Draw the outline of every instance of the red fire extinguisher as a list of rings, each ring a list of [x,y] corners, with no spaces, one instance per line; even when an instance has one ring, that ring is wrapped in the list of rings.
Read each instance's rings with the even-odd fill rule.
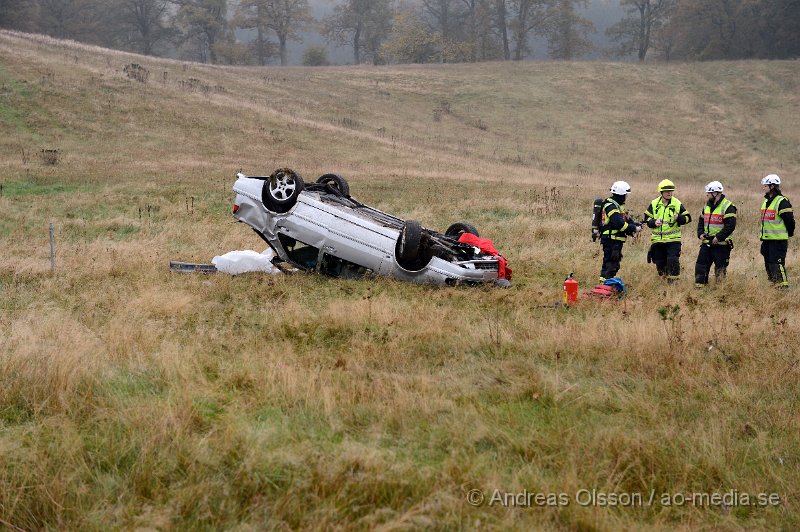
[[[563,283],[564,291],[564,304],[569,305],[577,302],[578,294],[578,288],[579,284],[573,277],[573,273],[570,273]]]

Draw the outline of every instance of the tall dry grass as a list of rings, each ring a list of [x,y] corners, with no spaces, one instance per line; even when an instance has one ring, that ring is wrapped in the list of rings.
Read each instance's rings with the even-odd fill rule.
[[[798,173],[798,66],[793,62],[740,62],[647,66],[600,63],[260,69],[217,67],[135,56],[37,36],[0,31],[0,185],[0,524],[24,529],[227,528],[772,529],[798,528],[798,316],[794,290],[774,293],[766,282],[756,236],[761,174],[777,170],[791,199]],[[438,289],[385,280],[350,282],[307,276],[210,276],[169,274],[169,259],[200,261],[233,249],[263,249],[264,243],[230,218],[232,173],[264,173],[288,164],[310,178],[334,170],[349,177],[354,195],[367,203],[442,230],[457,219],[473,222],[508,256],[516,276],[514,290]],[[630,210],[640,214],[655,194],[655,184],[666,175],[678,183],[677,195],[696,217],[702,207],[704,182],[721,178],[740,213],[729,277],[723,285],[695,291],[691,279],[697,245],[686,228],[681,283],[666,286],[645,262],[646,238],[627,243],[621,273],[632,291],[620,306],[586,301],[571,309],[555,308],[564,275],[573,271],[586,289],[600,272],[599,247],[588,240],[590,202],[619,177],[633,183]],[[582,507],[573,500],[578,489],[618,493],[775,492],[782,497],[778,507]],[[569,493],[572,504],[553,508],[471,507],[465,498],[469,489]],[[146,84],[127,78],[122,68],[135,62],[151,71]],[[47,223],[56,226],[56,273],[50,274]],[[60,149],[59,164],[44,164],[41,149]],[[788,270],[793,276],[796,245],[792,242]]]

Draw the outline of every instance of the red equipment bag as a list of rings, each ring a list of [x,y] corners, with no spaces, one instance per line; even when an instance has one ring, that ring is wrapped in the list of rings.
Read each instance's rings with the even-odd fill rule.
[[[588,295],[590,298],[603,299],[619,299],[621,293],[613,287],[608,285],[602,284],[598,284],[590,291]]]

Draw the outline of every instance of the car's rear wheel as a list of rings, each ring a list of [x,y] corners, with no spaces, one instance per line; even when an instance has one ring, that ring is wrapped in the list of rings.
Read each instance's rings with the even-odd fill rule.
[[[458,239],[462,234],[467,233],[471,234],[475,236],[480,236],[478,230],[471,224],[464,222],[456,222],[449,227],[445,232],[445,236],[452,237]]]
[[[296,202],[299,195],[304,190],[304,183],[301,176],[289,168],[283,168],[275,171],[265,180],[263,189],[262,198],[263,203],[270,211],[282,213],[286,212],[292,208]]]
[[[417,259],[420,254],[422,231],[420,223],[414,220],[407,220],[404,224],[399,237],[397,250],[399,259],[405,263],[409,263]]]
[[[342,196],[349,197],[350,193],[349,185],[345,178],[336,174],[329,173],[321,176],[317,179],[317,183],[322,184],[329,185],[341,194]]]

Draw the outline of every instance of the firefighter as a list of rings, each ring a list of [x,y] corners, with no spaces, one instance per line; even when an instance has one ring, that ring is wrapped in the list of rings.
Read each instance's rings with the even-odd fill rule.
[[[779,175],[769,174],[761,180],[765,198],[761,208],[761,222],[760,226],[761,254],[764,258],[765,266],[769,280],[778,288],[788,288],[789,284],[785,268],[785,262],[788,246],[788,239],[794,235],[795,223],[792,207],[788,199],[782,195],[780,189],[781,181]]]
[[[724,187],[719,181],[712,181],[705,186],[705,190],[707,201],[697,225],[697,234],[701,244],[695,267],[695,286],[701,288],[708,283],[710,270],[713,262],[717,283],[725,277],[733,243],[730,237],[735,229],[737,220],[737,207],[723,195]]]
[[[631,191],[630,185],[624,181],[615,181],[610,188],[611,196],[605,200],[602,208],[601,219],[601,242],[603,250],[603,261],[600,276],[600,283],[604,283],[607,278],[615,277],[620,267],[622,256],[622,249],[627,237],[641,231],[641,225],[633,222],[625,211],[624,205],[627,196]]]
[[[675,186],[672,181],[665,179],[658,184],[659,197],[653,200],[644,215],[644,222],[652,229],[651,238],[651,245],[648,255],[648,262],[653,261],[656,265],[658,274],[666,277],[669,282],[677,280],[680,273],[681,231],[680,227],[691,221],[691,216],[681,202],[674,196]]]

